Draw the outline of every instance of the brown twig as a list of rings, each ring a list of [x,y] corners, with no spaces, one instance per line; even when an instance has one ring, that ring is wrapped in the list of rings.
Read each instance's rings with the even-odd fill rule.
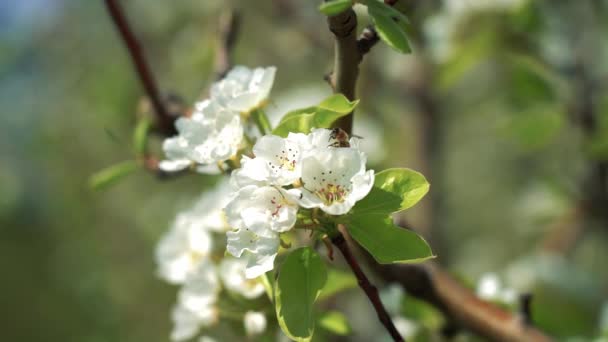
[[[378,34],[374,27],[371,25],[363,29],[363,30],[359,37],[357,41],[357,48],[361,58],[370,51],[372,47],[378,43],[380,39]]]
[[[241,22],[241,16],[237,10],[232,9],[222,14],[219,20],[219,24],[216,50],[215,57],[214,78],[218,80],[224,77],[233,65],[232,58],[232,51],[236,41]]]
[[[381,302],[377,288],[372,284],[362,270],[358,262],[353,255],[344,236],[344,227],[340,225],[339,226],[340,233],[331,239],[332,243],[340,250],[344,258],[350,267],[357,279],[359,285],[368,297],[374,308],[380,321],[385,327],[395,342],[396,341],[404,341],[394,325],[390,316]]]
[[[340,93],[350,100],[355,100],[355,91],[359,70],[359,65],[361,58],[358,50],[356,33],[357,23],[357,17],[353,9],[349,9],[335,16],[328,17],[328,23],[330,31],[335,35],[335,44],[334,70],[332,74],[332,82],[335,93]],[[352,133],[353,117],[353,112],[336,121],[334,126],[342,129],[350,134]]]
[[[409,294],[428,302],[443,312],[450,321],[488,340],[494,341],[523,342],[547,342],[553,340],[536,328],[523,324],[519,317],[493,304],[480,299],[470,290],[466,288],[438,266],[433,264],[419,265],[382,265],[377,269],[382,277],[387,281],[399,282]]]
[[[166,135],[171,135],[175,133],[175,129],[173,124],[174,118],[165,107],[165,106],[156,82],[144,55],[141,47],[130,26],[121,6],[117,0],[105,0],[106,7],[128,50],[133,64],[136,70],[138,76],[150,100],[156,114],[158,129]]]

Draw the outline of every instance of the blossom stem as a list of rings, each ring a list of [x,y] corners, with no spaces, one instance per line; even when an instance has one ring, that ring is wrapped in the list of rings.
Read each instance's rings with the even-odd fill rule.
[[[392,337],[394,341],[405,341],[397,330],[390,316],[381,302],[377,288],[370,282],[352,253],[342,232],[345,228],[342,224],[338,224],[338,229],[332,232],[331,242],[338,248],[356,277],[359,285],[368,297],[374,308],[380,321]]]
[[[251,113],[251,117],[254,122],[262,135],[264,135],[269,134],[272,130],[272,128],[269,120],[266,114],[261,108],[257,108]]]
[[[122,8],[117,0],[105,0],[105,4],[112,19],[127,47],[134,66],[142,84],[150,100],[156,114],[158,121],[158,125],[161,131],[168,135],[175,134],[175,129],[173,123],[175,118],[168,111],[163,101],[155,79],[149,67],[139,42],[133,32],[126,17],[123,12]]]

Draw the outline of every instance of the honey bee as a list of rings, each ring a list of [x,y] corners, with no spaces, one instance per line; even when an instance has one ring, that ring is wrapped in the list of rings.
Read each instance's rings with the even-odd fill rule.
[[[329,141],[335,140],[336,141],[332,143],[328,146],[333,147],[350,147],[349,138],[349,136],[347,132],[340,128],[335,128],[331,131],[328,142]]]

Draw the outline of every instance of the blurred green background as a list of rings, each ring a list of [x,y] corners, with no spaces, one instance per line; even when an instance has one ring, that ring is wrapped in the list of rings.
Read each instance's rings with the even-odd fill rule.
[[[473,286],[482,274],[496,272],[507,287],[534,294],[534,318],[538,326],[560,340],[588,341],[608,333],[608,323],[600,324],[602,307],[608,300],[608,201],[608,186],[598,170],[608,170],[608,1],[400,1],[399,6],[412,18],[411,37],[414,54],[402,56],[379,43],[362,63],[359,90],[362,105],[355,120],[355,133],[363,136],[375,168],[408,167],[424,172],[432,184],[431,194],[407,214],[407,221],[430,240],[440,263]],[[133,158],[131,136],[142,91],[124,47],[101,1],[32,0],[0,3],[0,268],[0,338],[4,341],[165,341],[170,329],[169,312],[176,290],[156,278],[153,254],[156,241],[179,209],[186,206],[215,179],[196,175],[161,181],[142,169],[106,191],[94,192],[87,186],[89,176],[104,167]],[[314,0],[233,1],[242,14],[242,25],[234,53],[235,62],[249,66],[278,66],[270,111],[279,115],[286,110],[311,105],[331,92],[322,77],[332,69],[332,38]],[[179,94],[192,104],[212,80],[217,19],[230,4],[223,1],[182,0],[178,1],[128,0],[122,1],[162,89]],[[347,314],[369,331],[379,328],[358,310]],[[359,10],[361,28],[368,22],[364,13]]]

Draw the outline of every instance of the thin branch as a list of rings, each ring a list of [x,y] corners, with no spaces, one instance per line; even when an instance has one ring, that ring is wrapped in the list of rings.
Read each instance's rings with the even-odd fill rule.
[[[359,70],[359,65],[361,58],[358,48],[356,33],[357,23],[357,16],[352,8],[335,16],[328,17],[328,23],[330,31],[335,35],[335,45],[334,71],[332,75],[332,83],[334,86],[334,92],[342,94],[350,100],[355,100],[355,91]],[[353,117],[353,113],[349,114],[336,121],[335,126],[340,128],[348,133],[352,133]]]
[[[357,45],[359,53],[361,58],[370,51],[372,47],[378,43],[380,39],[378,34],[374,27],[375,26],[370,25],[363,30],[358,40],[357,41]]]
[[[224,77],[233,65],[232,58],[232,51],[236,41],[241,22],[241,16],[237,10],[232,9],[223,13],[219,20],[218,39],[215,56],[215,64],[214,71],[215,79],[218,80]]]
[[[175,134],[175,129],[173,124],[174,118],[165,107],[159,90],[157,84],[145,58],[141,47],[130,26],[121,6],[117,0],[104,0],[109,13],[112,18],[114,23],[127,47],[133,64],[136,70],[138,76],[151,102],[157,117],[159,130],[165,134],[170,135]]]
[[[433,264],[417,265],[402,265],[378,265],[375,269],[384,280],[400,283],[409,294],[430,303],[444,313],[448,320],[486,339],[494,341],[541,342],[553,341],[552,339],[536,328],[523,324],[521,318],[491,303],[481,300],[469,289],[465,287],[438,266]],[[373,262],[370,256],[370,262]]]
[[[356,277],[361,288],[365,293],[374,307],[377,314],[378,318],[392,337],[394,341],[404,341],[394,325],[390,316],[381,302],[377,288],[372,284],[362,270],[358,262],[353,255],[343,235],[344,227],[340,225],[339,229],[341,233],[331,239],[332,243],[339,249]]]

